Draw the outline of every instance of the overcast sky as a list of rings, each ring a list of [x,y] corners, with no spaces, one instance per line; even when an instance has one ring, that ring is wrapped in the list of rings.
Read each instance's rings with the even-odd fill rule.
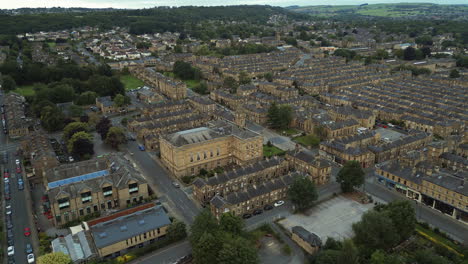
[[[407,1],[399,0],[332,0],[325,1],[323,0],[229,0],[225,1],[213,0],[199,0],[195,1],[191,0],[0,0],[0,9],[9,9],[25,7],[75,7],[98,8],[105,8],[109,7],[118,8],[131,8],[135,9],[140,8],[148,8],[156,6],[175,6],[198,5],[210,6],[215,5],[228,5],[251,4],[265,4],[277,6],[302,5],[343,5],[347,4],[354,5],[366,3],[372,4],[375,3],[389,3],[412,2],[429,2],[441,4],[468,4],[468,0],[411,0]]]

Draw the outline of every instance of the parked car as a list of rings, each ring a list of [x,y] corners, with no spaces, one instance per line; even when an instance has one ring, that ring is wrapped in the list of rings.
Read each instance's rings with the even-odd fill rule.
[[[6,203],[5,210],[6,215],[11,215],[12,213],[12,209],[11,204],[8,203],[7,205]]]
[[[268,204],[264,206],[264,210],[270,210],[274,208],[272,205],[268,205]]]
[[[9,178],[4,178],[4,180],[5,184],[9,183]]]
[[[174,181],[173,183],[172,181],[173,186],[177,188],[181,188],[180,187],[179,183],[178,183]]]
[[[247,213],[243,215],[242,218],[247,219],[251,217],[252,215]]]
[[[25,247],[25,250],[26,254],[30,254],[33,253],[33,249],[31,244],[29,243],[27,243]]]
[[[145,147],[142,145],[140,145],[138,146],[139,150],[144,151],[145,151]]]
[[[14,246],[9,246],[7,250],[8,254],[8,256],[13,256],[15,252],[14,250]]]
[[[8,169],[4,169],[4,178],[9,178],[10,177],[9,170]]]
[[[16,165],[19,165],[20,164],[20,160],[18,159],[15,160]]]
[[[256,209],[258,210],[254,210],[253,215],[258,215],[263,213],[264,212],[260,209]]]
[[[11,229],[13,228],[13,224],[12,220],[11,215],[8,215],[6,219],[6,223],[7,229]]]
[[[279,200],[273,204],[275,205],[273,206],[277,207],[281,206],[285,203],[283,202],[285,201]]]
[[[16,173],[21,173],[22,172],[21,167],[22,166],[17,166],[16,169]]]
[[[28,263],[34,263],[35,259],[34,254],[30,253],[32,254],[29,254],[27,255],[27,259]]]
[[[14,244],[13,238],[8,238],[7,244],[9,245],[7,246],[13,246]]]
[[[24,228],[24,236],[29,237],[31,235],[31,231],[29,227],[25,227],[27,228]]]
[[[7,237],[9,238],[13,238],[14,237],[13,232],[11,229],[8,229],[7,232]]]
[[[74,158],[71,156],[69,156],[68,159],[69,162],[74,162]]]
[[[21,181],[22,182],[18,181],[18,190],[24,190],[24,183]]]

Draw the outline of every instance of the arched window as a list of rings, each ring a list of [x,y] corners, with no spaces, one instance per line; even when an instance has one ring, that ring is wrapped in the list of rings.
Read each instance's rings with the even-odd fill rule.
[[[201,154],[197,153],[197,161],[201,160],[200,159],[200,155]]]

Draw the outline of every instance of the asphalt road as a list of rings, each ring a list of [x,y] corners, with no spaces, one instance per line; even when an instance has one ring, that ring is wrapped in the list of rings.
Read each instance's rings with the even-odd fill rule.
[[[27,204],[26,197],[26,192],[30,189],[26,186],[28,183],[22,173],[18,174],[15,173],[16,168],[15,159],[18,158],[14,155],[18,146],[19,146],[18,142],[7,140],[7,137],[2,130],[0,134],[0,152],[7,151],[8,153],[8,164],[2,164],[2,182],[3,180],[3,169],[8,168],[10,172],[10,194],[11,198],[8,202],[4,200],[4,187],[1,191],[2,195],[1,199],[3,210],[6,202],[10,203],[12,207],[13,236],[15,252],[14,259],[16,263],[27,263],[25,249],[25,245],[28,243],[35,245],[32,241],[32,236],[37,233],[35,232],[29,237],[24,237],[24,227],[30,227],[32,232],[35,227],[31,225],[32,221],[31,216],[27,209],[30,204]],[[25,190],[18,190],[18,186],[17,181],[19,177],[22,177],[25,184]],[[7,257],[7,252],[6,240],[5,242],[4,253]],[[0,104],[3,104],[3,97],[0,97]],[[34,248],[34,253],[36,253],[37,248]]]
[[[172,179],[164,169],[145,151],[140,151],[138,148],[138,144],[135,140],[128,142],[128,151],[134,154],[130,156],[146,177],[150,184],[156,188],[156,193],[162,194],[168,201],[171,208],[175,210],[177,215],[181,216],[183,221],[187,224],[191,224],[200,210],[192,200],[188,198],[182,189],[174,187],[173,184],[174,179]]]
[[[446,233],[454,239],[464,243],[468,243],[468,226],[450,217],[423,204],[414,202],[413,205],[414,206],[417,219],[427,223],[434,227],[438,228],[442,231]],[[368,178],[366,182],[365,189],[366,192],[383,200],[389,202],[400,199],[407,199],[405,196],[399,193],[394,190],[390,190],[383,185],[375,182],[374,179],[376,178]]]
[[[161,264],[171,264],[180,258],[187,255],[191,253],[191,247],[189,242],[186,239],[185,241],[166,247],[136,260],[128,264],[156,264],[154,263]]]

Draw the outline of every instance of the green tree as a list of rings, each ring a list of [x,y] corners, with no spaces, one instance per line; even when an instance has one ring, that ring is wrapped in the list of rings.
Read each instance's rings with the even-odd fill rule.
[[[86,132],[88,132],[88,127],[86,123],[78,122],[72,122],[65,126],[65,127],[63,130],[63,138],[66,143],[75,133],[83,131]]]
[[[185,223],[181,221],[175,220],[174,220],[169,227],[167,231],[167,235],[169,240],[174,241],[178,241],[186,237],[187,236],[186,227]]]
[[[325,126],[320,125],[319,126],[315,126],[314,129],[314,134],[319,137],[320,140],[325,140],[327,137],[326,131],[324,127]]]
[[[408,239],[413,233],[416,227],[416,223],[417,221],[415,216],[415,212],[410,201],[404,200],[399,200],[388,204],[381,209],[392,221],[396,229],[402,240]]]
[[[279,120],[279,125],[278,123],[279,128],[284,129],[288,129],[293,119],[293,111],[290,105],[281,105],[278,110]]]
[[[355,234],[354,241],[364,249],[364,254],[369,256],[377,249],[387,250],[397,245],[400,240],[400,236],[391,219],[387,217],[384,213],[372,210],[372,211],[365,212],[360,221],[352,225],[352,228]]]
[[[9,75],[4,75],[2,78],[2,89],[5,91],[10,91],[15,90],[17,86],[15,80]]]
[[[239,74],[238,78],[239,80],[239,84],[243,85],[251,83],[251,79],[248,74],[247,72],[243,71],[242,70]]]
[[[268,120],[268,125],[272,128],[278,128],[279,126],[280,120],[280,116],[279,109],[275,101],[270,106],[268,110],[267,116]]]
[[[218,222],[209,209],[205,209],[200,212],[196,217],[191,227],[191,233],[189,238],[192,245],[197,244],[204,232],[214,232],[218,230],[219,228]]]
[[[101,135],[101,139],[104,140],[105,140],[106,137],[109,130],[112,125],[111,124],[111,120],[106,117],[102,117],[96,125],[96,131]]]
[[[69,116],[72,117],[80,117],[82,116],[84,112],[82,108],[79,106],[73,104],[71,105],[70,105],[68,110],[69,112]]]
[[[415,60],[417,55],[416,53],[416,49],[412,47],[408,47],[404,50],[403,55],[404,60]]]
[[[237,81],[232,77],[228,76],[223,81],[223,87],[225,87],[229,89],[231,93],[235,94],[239,85]]]
[[[94,154],[94,150],[89,145],[93,146],[93,136],[88,133],[84,131],[79,131],[81,132],[74,133],[68,141],[67,144],[67,150],[75,156],[83,157],[86,155],[90,155]]]
[[[374,56],[375,59],[380,59],[378,60],[384,59],[388,59],[389,57],[389,53],[384,49],[380,49],[376,50],[376,52]]]
[[[125,127],[126,125],[127,127],[128,121],[128,117],[127,119],[126,117],[121,120],[121,125]]]
[[[317,199],[318,197],[317,191],[314,183],[308,177],[304,176],[297,176],[292,184],[288,190],[288,196],[294,205],[296,206],[298,210],[302,211],[302,210],[310,208]]]
[[[270,72],[264,74],[264,77],[268,82],[272,82],[273,80],[273,74]]]
[[[97,95],[96,94],[95,92],[91,91],[87,91],[82,93],[76,98],[75,103],[78,105],[90,105],[95,104]]]
[[[365,178],[365,174],[361,167],[359,162],[357,161],[349,161],[345,163],[345,164],[340,170],[338,173],[337,178],[337,182],[340,183],[342,191],[345,192],[352,192],[355,186],[356,187],[361,186],[364,182]]]
[[[223,244],[218,234],[205,231],[201,236],[197,243],[198,244],[192,244],[192,248],[194,260],[194,264],[217,263],[218,254],[222,248]]]
[[[105,143],[110,145],[113,148],[117,150],[119,149],[119,145],[123,144],[127,142],[127,138],[126,137],[125,132],[122,128],[118,127],[110,127],[110,128],[105,139]]]
[[[422,250],[418,250],[416,251],[411,259],[412,261],[409,263],[420,264],[449,264],[453,263],[443,257],[436,254],[432,251],[428,249],[424,249]]]
[[[460,74],[458,70],[456,69],[452,69],[450,72],[449,77],[452,78],[459,78],[460,76]]]
[[[244,223],[242,219],[240,217],[236,216],[231,213],[225,213],[221,216],[220,221],[220,227],[223,231],[231,233],[231,234],[240,235],[244,227]]]
[[[258,257],[257,253],[255,249],[255,245],[253,245],[247,239],[240,237],[232,238],[225,240],[222,247],[218,255],[217,262],[205,262],[208,263],[233,264],[254,264],[259,263]]]
[[[46,106],[42,109],[40,118],[41,120],[41,125],[49,132],[51,132],[59,130],[64,126],[64,118],[63,114],[57,107],[53,106]]]
[[[130,97],[121,94],[117,94],[114,98],[113,101],[114,105],[118,107],[122,107],[130,104],[131,100]]]
[[[323,249],[325,249],[340,250],[342,247],[342,242],[333,238],[334,237],[327,237],[327,239],[325,245],[324,244]]]
[[[338,263],[338,259],[340,256],[341,252],[338,250],[322,250],[318,255],[315,262],[317,264],[336,264]]]
[[[49,97],[52,102],[56,103],[60,103],[71,102],[75,97],[75,93],[73,87],[67,84],[60,84],[50,87],[50,97]]]
[[[359,264],[359,252],[358,250],[351,239],[348,239],[343,241],[342,246],[342,250],[341,248],[340,254],[337,261],[338,264]]]
[[[49,253],[38,257],[37,259],[37,263],[40,264],[70,264],[72,263],[71,258],[67,255],[61,252],[55,252],[53,253]]]

